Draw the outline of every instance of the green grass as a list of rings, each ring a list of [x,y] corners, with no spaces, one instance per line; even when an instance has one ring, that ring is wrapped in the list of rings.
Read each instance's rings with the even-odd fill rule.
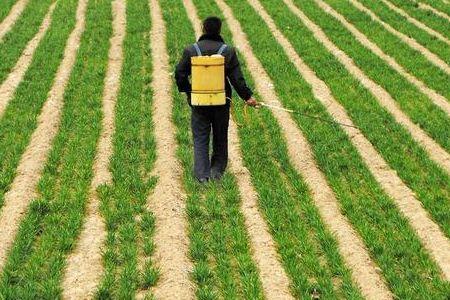
[[[0,121],[0,208],[4,200],[4,195],[9,188],[16,174],[16,169],[22,154],[29,142],[32,133],[36,127],[37,118],[44,102],[48,98],[48,93],[53,83],[56,72],[63,55],[66,41],[75,24],[75,17],[76,5],[73,1],[58,3],[53,14],[53,18],[52,25],[44,37],[36,50],[34,58],[22,81],[18,87],[15,96],[11,100],[5,111],[3,116]]]
[[[342,211],[349,219],[365,243],[374,259],[381,268],[390,288],[399,298],[442,298],[450,292],[450,285],[442,280],[438,269],[422,247],[417,237],[406,221],[400,214],[391,199],[385,195],[341,129],[296,115],[295,120],[306,136],[312,147],[318,164],[326,176],[342,206]],[[274,82],[276,91],[286,107],[323,117],[331,120],[323,107],[313,98],[310,87],[303,81],[280,47],[271,35],[261,18],[257,16],[250,6],[243,1],[229,0],[231,6],[249,38],[254,50]],[[287,34],[305,59],[321,77],[327,75],[326,82],[331,85],[333,93],[338,86],[340,98],[353,96],[355,88],[365,96],[364,101],[356,102],[369,106],[370,110],[378,112],[377,117],[383,116],[387,122],[393,122],[386,113],[379,109],[374,100],[349,78],[349,74],[325,51],[299,23],[295,16],[291,14],[285,6],[277,5],[275,0],[264,0],[264,5],[279,25]],[[360,115],[357,123],[365,132],[370,124],[380,126],[380,122],[372,120],[373,113],[351,111],[351,114]],[[281,167],[287,169],[286,155],[277,153],[276,157],[282,162]],[[250,167],[253,178],[261,176]],[[393,124],[394,131],[401,131],[400,126]],[[245,155],[246,161],[254,154],[254,146],[251,154]],[[438,177],[445,187],[448,183],[442,177]],[[271,133],[270,140],[280,134]],[[293,178],[296,174],[292,172],[288,178]],[[360,119],[364,119],[366,124],[362,123]]]
[[[190,114],[184,95],[179,94],[174,86],[173,91],[174,108],[173,113],[173,120],[177,127],[178,155],[184,169],[184,185],[188,195],[187,204],[187,211],[189,223],[190,255],[194,263],[194,269],[192,277],[197,286],[196,294],[199,299],[214,299],[218,298],[235,299],[263,299],[261,285],[256,268],[251,257],[248,239],[240,209],[240,199],[237,186],[234,177],[229,174],[225,175],[221,183],[211,183],[203,187],[198,184],[192,174],[192,142],[189,134]],[[181,1],[165,0],[161,2],[167,27],[167,38],[171,69],[177,63],[181,56],[183,48],[194,41],[194,33]],[[183,34],[179,35],[179,28],[183,28]]]
[[[419,1],[425,3],[446,14],[449,16],[450,16],[450,5],[446,4],[443,0],[421,0]]]
[[[152,213],[145,210],[147,198],[155,183],[156,179],[149,175],[155,160],[155,142],[153,132],[152,109],[152,94],[150,86],[152,69],[149,36],[151,25],[148,2],[136,0],[127,0],[127,33],[124,42],[124,61],[120,91],[116,108],[116,131],[114,137],[114,152],[111,162],[111,169],[113,177],[113,185],[102,187],[101,192],[101,209],[107,225],[108,233],[104,257],[105,275],[96,297],[100,299],[126,299],[133,298],[137,289],[146,289],[155,284],[158,277],[158,272],[153,266],[151,260],[147,260],[141,275],[138,267],[139,263],[138,258],[140,254],[147,259],[151,256],[154,248],[153,242],[154,220]]]
[[[306,1],[302,1],[302,6],[308,13],[313,21],[321,27],[330,38],[337,46],[351,57],[358,67],[370,78],[385,89],[396,101],[399,105],[402,111],[409,115],[412,121],[427,132],[431,137],[443,146],[448,152],[450,149],[450,119],[447,114],[434,104],[412,84],[405,78],[399,74],[380,58],[359,43],[348,30],[343,27],[340,22],[325,13],[317,6],[315,6],[314,1],[308,1],[309,5],[305,5]],[[446,94],[450,93],[450,85],[446,89]]]
[[[450,60],[448,45],[434,37],[425,32],[425,31],[406,21],[405,18],[400,16],[395,12],[389,9],[389,7],[380,1],[376,1],[359,0],[360,3],[370,10],[382,20],[386,23],[391,25],[395,29],[400,32],[415,39],[419,43],[427,48],[442,58],[448,65]],[[348,6],[354,6],[348,3],[347,2]]]
[[[96,144],[100,133],[101,123],[101,102],[109,48],[109,39],[112,33],[111,24],[111,3],[106,0],[89,1],[86,19],[86,30],[83,35],[77,58],[64,98],[64,105],[60,129],[56,137],[41,179],[38,186],[39,197],[33,201],[27,214],[21,225],[14,245],[7,262],[0,284],[0,294],[9,299],[53,299],[61,297],[61,282],[65,264],[66,255],[73,249],[83,221],[84,212],[92,177],[92,167],[96,151]],[[60,5],[65,6],[72,11],[75,7],[77,0],[60,2]],[[70,17],[66,22],[72,22]]]
[[[384,29],[384,27],[377,22],[371,20],[370,16],[363,13],[346,1],[332,0],[325,0],[330,5],[363,33],[373,42],[379,46],[384,52],[392,57],[410,73],[448,99],[450,99],[450,90],[447,83],[450,81],[450,76],[432,63],[419,52],[413,49],[403,42],[398,38]],[[404,27],[408,27],[408,34],[427,47],[431,51],[442,58],[448,64],[450,64],[450,48],[444,43],[436,39],[431,37],[426,33],[419,30],[407,22],[403,21],[399,18],[395,18],[391,24],[397,31]],[[371,1],[372,4],[378,1]]]
[[[17,1],[18,0],[2,0],[2,4],[0,7],[0,22],[2,22],[5,18],[10,13],[11,9],[13,6]]]
[[[9,74],[19,58],[27,44],[38,31],[44,17],[48,10],[52,0],[31,0],[13,27],[4,37],[0,45],[0,82],[3,82],[8,74]]]
[[[412,17],[429,27],[440,33],[449,40],[450,38],[449,21],[435,14],[430,11],[419,8],[418,4],[412,2],[400,0],[390,0],[391,3],[402,9]]]
[[[373,99],[346,70],[314,39],[306,28],[296,25],[302,30],[302,34],[289,30],[284,30],[285,34],[290,38],[301,57],[316,71],[318,76],[328,84],[337,100],[345,107],[356,124],[360,127],[362,131],[393,169],[397,170],[400,177],[417,195],[434,218],[441,226],[446,234],[450,237],[450,203],[444,199],[450,199],[450,177],[434,163],[429,160],[427,155],[411,138]],[[338,23],[315,6],[310,2],[302,1],[301,7],[312,20],[328,31],[346,51],[356,52],[351,46],[353,41],[345,38],[351,35],[337,31],[340,27]],[[307,37],[312,42],[300,44],[297,40],[299,36]],[[296,26],[291,22],[283,22],[278,25],[285,26]],[[443,133],[443,136],[448,136],[448,133]],[[329,28],[334,28],[332,32]]]

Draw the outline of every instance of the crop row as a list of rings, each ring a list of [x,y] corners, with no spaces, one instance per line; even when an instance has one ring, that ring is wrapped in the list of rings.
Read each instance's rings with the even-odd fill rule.
[[[2,2],[2,6],[0,6],[0,22],[2,22],[9,13],[14,4],[15,4],[16,0],[6,0]]]
[[[37,32],[44,16],[48,10],[52,0],[46,0],[42,1],[36,0],[31,0],[11,30],[4,37],[0,44],[0,57],[2,58],[0,61],[0,82],[2,82],[11,71],[17,60],[21,54],[27,43]]]
[[[303,36],[303,43],[311,34],[304,27],[296,25],[302,31],[284,31],[286,35],[290,37],[299,54],[331,88],[335,97],[344,106],[355,123],[385,159],[398,173],[404,182],[413,189],[438,222],[443,226],[446,233],[450,235],[449,221],[448,208],[446,203],[439,200],[449,198],[449,176],[427,158],[421,147],[414,143],[405,131],[393,121],[391,116],[382,108],[378,105],[372,95],[368,94],[366,90],[358,86],[358,81],[345,71],[339,63],[313,38],[309,38],[312,43],[309,47],[303,46],[298,37]],[[332,18],[312,4],[303,6],[303,2],[296,1],[300,8],[313,20],[328,32],[328,36],[337,42],[342,48],[347,43],[345,50],[349,49],[352,53],[360,47],[349,33],[337,33],[344,28]],[[278,17],[280,28],[294,26],[293,22],[283,21]],[[372,54],[361,51],[361,56],[353,56],[356,62],[358,58],[364,59]],[[379,73],[378,77],[386,83],[389,76],[385,73]],[[289,13],[286,8],[282,13]],[[442,133],[444,137],[449,133]],[[384,65],[380,62],[377,66]]]
[[[388,0],[393,4],[404,11],[412,17],[431,28],[439,32],[447,38],[450,38],[450,33],[448,29],[448,21],[440,16],[430,13],[425,10],[421,8],[420,4],[414,3],[414,2],[395,0]],[[386,6],[383,4],[383,10],[386,10]]]
[[[388,32],[379,24],[371,19],[370,17],[347,3],[341,1],[327,0],[326,2],[329,4],[381,48],[386,53],[396,59],[406,70],[443,95],[450,100],[450,92],[446,83],[449,81],[449,75],[444,72],[432,64],[422,55],[418,52],[399,40],[399,38]],[[448,65],[450,62],[450,48],[445,44],[424,32],[423,33],[416,27],[394,16],[389,19],[389,23],[397,29],[407,26],[409,27],[408,31],[404,31],[406,34],[411,35],[418,41],[422,42],[429,49],[442,58]],[[421,33],[422,39],[417,35]],[[372,4],[376,6],[381,4]]]
[[[63,54],[65,43],[70,33],[74,26],[74,19],[76,6],[73,2],[65,5],[58,5],[53,15],[51,27],[36,50],[33,61],[25,75],[23,81],[20,83],[14,96],[11,100],[0,120],[0,147],[2,150],[0,153],[0,207],[2,206],[4,198],[4,194],[8,191],[16,173],[16,169],[19,163],[22,154],[29,143],[31,135],[37,125],[37,117],[41,109],[54,80],[57,69],[61,61]],[[48,53],[53,53],[49,57]]]
[[[108,234],[104,254],[105,274],[97,295],[100,299],[115,298],[132,298],[137,289],[146,289],[155,284],[158,277],[158,273],[148,258],[152,255],[154,247],[152,239],[154,228],[154,219],[152,214],[145,209],[146,199],[154,186],[156,179],[150,174],[155,158],[155,147],[153,122],[151,113],[152,93],[149,85],[152,69],[149,39],[151,22],[148,1],[129,0],[127,4],[127,12],[126,35],[123,46],[124,62],[122,71],[120,91],[116,106],[116,129],[113,144],[114,153],[110,162],[110,168],[113,176],[112,185],[101,187],[100,192],[102,214],[105,218]]]
[[[77,58],[64,95],[61,122],[41,178],[38,185],[38,198],[33,201],[21,225],[2,275],[0,293],[7,298],[25,299],[36,298],[53,298],[61,292],[60,286],[66,256],[76,242],[76,237],[83,221],[84,211],[92,175],[92,167],[101,124],[101,102],[103,83],[107,62],[108,40],[111,33],[111,6],[109,1],[90,1],[86,16],[86,28],[81,40]],[[58,60],[52,61],[54,57],[63,55],[47,55],[64,48],[66,39],[58,40],[67,36],[74,23],[74,15],[78,1],[72,0],[58,3],[54,18],[54,25],[38,50],[35,62],[42,62],[39,66],[29,68],[47,71],[50,75],[42,74],[39,79],[41,84],[47,80],[52,83],[52,64],[57,65]],[[35,104],[30,100],[20,103],[30,112]],[[2,122],[6,119],[15,103],[11,103]],[[39,84],[39,80],[30,80],[31,84]],[[41,48],[53,45],[52,49]],[[34,94],[40,89],[34,89]],[[10,118],[20,116],[16,114]]]
[[[450,16],[450,8],[448,0],[435,1],[431,0],[423,0],[419,2],[426,4],[437,11],[442,13],[448,16]]]
[[[380,58],[363,47],[338,21],[331,18],[311,1],[308,1],[309,5],[297,1],[314,22],[323,28],[332,41],[341,49],[349,55],[353,60],[369,77],[387,90],[397,102],[403,111],[409,115],[413,122],[417,124],[444,147],[448,151],[450,146],[449,142],[450,122],[449,116],[432,103],[429,99],[397,72],[391,68]],[[445,78],[440,78],[444,81],[450,81],[450,77],[445,75]],[[448,93],[450,90],[446,87]]]

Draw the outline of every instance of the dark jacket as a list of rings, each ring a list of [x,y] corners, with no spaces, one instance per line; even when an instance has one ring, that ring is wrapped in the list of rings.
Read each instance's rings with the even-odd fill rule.
[[[243,100],[247,100],[252,96],[252,92],[247,85],[243,76],[237,56],[236,51],[233,47],[228,46],[223,53],[225,60],[225,81],[226,97],[231,99],[232,92],[231,85],[234,87],[237,93]],[[189,105],[190,101],[191,84],[189,77],[191,74],[191,57],[196,56],[197,54],[193,45],[190,45],[184,50],[182,58],[176,68],[175,75],[177,85],[180,92],[184,92],[187,93]],[[221,36],[217,36],[205,34],[199,38],[198,44],[203,56],[204,55],[212,55],[217,53],[224,41]]]

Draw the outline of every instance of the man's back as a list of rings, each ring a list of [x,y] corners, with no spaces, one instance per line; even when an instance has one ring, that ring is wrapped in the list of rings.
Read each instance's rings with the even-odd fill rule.
[[[225,83],[226,94],[227,98],[231,98],[232,93],[231,86],[232,85],[240,97],[244,100],[251,98],[252,92],[248,87],[242,74],[236,52],[234,48],[228,45],[222,54],[225,58],[225,78],[228,79]],[[186,92],[189,98],[191,90],[191,84],[189,78],[191,74],[191,57],[197,56],[197,52],[193,44],[184,49],[182,58],[177,66],[175,74],[177,85],[180,92]],[[197,43],[203,55],[211,55],[216,54],[224,43],[224,41],[220,35],[212,35],[204,34]]]

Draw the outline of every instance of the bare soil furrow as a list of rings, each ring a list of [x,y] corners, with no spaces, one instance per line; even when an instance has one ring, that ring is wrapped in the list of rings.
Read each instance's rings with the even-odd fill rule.
[[[414,193],[409,189],[376,150],[372,144],[367,140],[359,129],[342,125],[341,127],[349,137],[363,159],[366,165],[386,193],[391,197],[402,212],[410,222],[420,238],[425,247],[441,268],[445,277],[450,281],[450,242],[445,236],[437,224],[433,222],[426,211],[415,197]],[[311,85],[314,96],[323,104],[336,121],[353,125],[353,123],[342,105],[334,98],[330,89],[299,56],[292,45],[277,27],[262,5],[256,0],[248,0],[251,5],[256,9],[269,27],[274,36],[290,58],[298,71],[307,82]]]
[[[291,10],[314,35],[316,39],[324,45],[345,67],[354,77],[358,79],[365,88],[369,90],[382,106],[387,109],[397,122],[407,129],[416,142],[424,148],[432,159],[447,172],[450,174],[450,154],[425,133],[422,129],[411,121],[407,115],[403,113],[396,102],[388,92],[382,87],[369,78],[354,62],[348,55],[337,47],[326,35],[319,26],[314,23],[300,10],[295,5],[291,0],[283,0]]]
[[[406,18],[407,21],[413,24],[419,28],[425,31],[429,34],[437,38],[442,41],[448,45],[450,45],[450,40],[448,39],[438,32],[430,28],[424,24],[412,17],[408,14],[402,9],[396,6],[392,3],[391,2],[386,0],[382,0],[383,3],[386,4],[389,8],[402,16]]]
[[[347,21],[342,15],[337,12],[330,6],[322,0],[316,0],[317,5],[340,22],[344,27],[350,31],[359,42],[374,53],[381,58],[392,68],[404,77],[411,83],[417,87],[420,91],[432,100],[434,104],[438,106],[450,116],[450,104],[446,98],[427,86],[413,75],[409,73],[393,58],[385,53],[374,43],[370,40],[352,24]]]
[[[21,56],[14,67],[11,72],[5,80],[0,86],[0,118],[1,118],[9,102],[14,95],[17,88],[22,80],[32,61],[35,52],[40,42],[45,35],[50,26],[51,22],[51,17],[55,7],[57,3],[53,3],[50,7],[41,25],[37,34],[28,43]]]
[[[13,26],[22,13],[29,1],[30,0],[19,0],[12,8],[10,12],[6,18],[0,23],[0,43],[1,43],[4,37],[9,31]]]
[[[342,215],[338,202],[323,173],[319,170],[307,140],[300,131],[289,113],[281,110],[275,110],[273,114],[282,128],[285,140],[287,144],[290,158],[294,166],[308,184],[316,204],[323,219],[335,236],[338,242],[340,252],[346,263],[352,271],[353,278],[365,296],[370,299],[389,299],[393,298],[381,277],[377,272],[377,267],[370,257],[361,239],[352,227],[346,217]],[[216,0],[230,26],[235,43],[241,51],[255,80],[256,88],[263,101],[282,105],[272,86],[270,78],[259,61],[254,54],[245,34],[240,25],[233,15],[231,10],[223,0]]]
[[[445,13],[442,12],[429,5],[428,4],[419,2],[418,5],[418,7],[422,9],[431,11],[432,13],[450,21],[450,16]],[[445,0],[442,0],[447,4],[449,4],[449,2]]]
[[[63,103],[64,91],[69,79],[77,54],[82,34],[85,28],[85,14],[88,0],[80,0],[77,8],[76,19],[76,25],[69,38],[65,50],[63,59],[59,67],[52,87],[48,97],[38,118],[37,127],[32,135],[30,143],[27,147],[22,157],[17,169],[17,175],[14,180],[9,191],[5,195],[5,203],[0,216],[0,270],[2,270],[6,260],[8,252],[13,242],[22,219],[25,215],[28,206],[31,200],[37,196],[36,190],[36,186],[41,176],[49,152],[51,148],[52,142],[58,131],[62,111]]]
[[[369,9],[362,4],[356,0],[347,0],[352,4],[361,11],[365,12],[367,14],[375,21],[379,23],[389,32],[396,36],[405,43],[413,49],[419,52],[423,55],[432,63],[443,70],[445,72],[450,75],[450,66],[448,65],[440,58],[425,47],[420,44],[414,39],[400,32],[395,29],[390,25],[383,21]]]
[[[267,225],[259,210],[258,195],[251,181],[250,173],[244,165],[240,147],[237,126],[232,117],[230,121],[229,138],[230,170],[236,178],[241,197],[241,210],[243,213],[246,228],[250,238],[253,259],[257,266],[266,298],[269,299],[294,299],[290,293],[289,289],[290,281],[285,271],[280,262],[274,241],[270,233]],[[197,37],[201,35],[202,31],[201,26],[201,21],[198,16],[195,6],[191,0],[183,0],[187,12]]]
[[[104,222],[99,210],[100,204],[96,190],[100,185],[112,183],[112,176],[109,169],[109,163],[112,153],[112,139],[115,129],[115,107],[120,86],[121,73],[123,62],[123,43],[126,32],[126,7],[125,0],[116,0],[112,2],[113,23],[113,35],[110,40],[110,48],[108,58],[108,66],[103,94],[103,111],[102,130],[97,147],[97,152],[93,168],[93,178],[91,184],[89,201],[87,204],[86,217],[77,246],[72,254],[68,257],[63,284],[63,299],[85,299],[93,297],[103,273],[102,256],[102,250],[106,237],[106,230]]]
[[[153,111],[155,131],[156,151],[157,156],[153,173],[159,178],[154,190],[148,201],[148,207],[154,213],[156,226],[154,238],[155,245],[154,262],[159,269],[161,275],[156,287],[153,289],[154,295],[157,299],[190,299],[194,297],[193,288],[189,278],[192,266],[188,256],[189,241],[187,234],[187,225],[185,207],[185,195],[181,184],[182,176],[182,170],[176,155],[177,146],[174,126],[172,122],[172,109],[171,78],[169,72],[169,60],[166,43],[166,30],[160,6],[157,0],[150,0],[152,24],[151,35],[151,42],[154,74],[151,85],[154,93]]]

